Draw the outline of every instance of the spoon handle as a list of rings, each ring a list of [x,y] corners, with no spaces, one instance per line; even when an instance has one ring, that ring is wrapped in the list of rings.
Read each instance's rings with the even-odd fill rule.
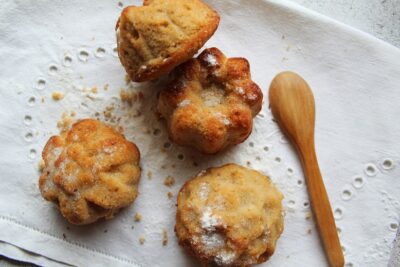
[[[336,226],[328,196],[325,188],[318,164],[314,143],[310,142],[309,144],[303,147],[298,147],[300,157],[305,174],[309,195],[314,216],[324,248],[326,254],[331,267],[343,267],[344,263],[344,258],[337,232]]]

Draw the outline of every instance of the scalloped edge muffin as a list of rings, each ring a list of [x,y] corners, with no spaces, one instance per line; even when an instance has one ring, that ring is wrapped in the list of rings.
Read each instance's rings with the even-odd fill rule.
[[[51,137],[46,144],[42,153],[44,165],[39,181],[39,188],[44,198],[57,204],[63,216],[72,224],[89,224],[103,217],[109,219],[122,208],[130,205],[138,195],[138,186],[141,171],[139,166],[140,156],[139,150],[135,144],[126,140],[124,136],[99,121],[91,119],[85,119],[77,122],[67,131],[58,136]]]
[[[264,262],[270,258],[275,250],[277,241],[283,230],[283,217],[282,200],[283,196],[268,177],[256,171],[234,164],[227,164],[220,167],[214,167],[201,172],[195,177],[185,183],[179,192],[177,202],[176,224],[175,229],[180,245],[197,258],[206,266],[248,266]]]
[[[169,136],[172,141],[180,145],[193,147],[204,153],[213,154],[218,152],[230,145],[239,144],[246,140],[251,133],[253,126],[253,118],[258,114],[262,107],[263,94],[258,85],[251,78],[249,62],[243,58],[227,58],[218,48],[210,48],[204,50],[199,56],[181,65],[172,73],[176,78],[160,92],[157,109],[162,118],[166,119]]]
[[[117,36],[118,54],[121,62],[132,81],[141,82],[155,79],[169,72],[178,65],[190,59],[204,44],[214,33],[218,27],[220,18],[217,12],[200,0],[146,0],[141,7],[132,6],[126,7],[122,12],[116,26]]]

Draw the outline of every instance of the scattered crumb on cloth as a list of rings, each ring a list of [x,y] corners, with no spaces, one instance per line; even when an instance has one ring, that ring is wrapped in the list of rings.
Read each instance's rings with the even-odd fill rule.
[[[171,187],[175,182],[175,178],[171,176],[167,176],[164,181],[164,185],[165,185],[169,187]]]
[[[52,91],[52,98],[54,101],[58,101],[63,99],[64,98],[64,94],[63,93],[58,91],[54,91],[53,93]]]
[[[139,242],[141,246],[142,245],[145,243],[145,238],[142,234],[139,238]]]
[[[172,192],[168,192],[167,195],[169,199],[172,199],[173,197],[173,193]]]
[[[163,234],[162,232],[163,237],[162,240],[162,244],[163,246],[167,246],[168,244],[168,233],[165,228],[164,230],[163,228]]]
[[[121,101],[130,105],[131,105],[137,101],[138,99],[138,94],[135,92],[131,90],[120,89],[120,97]]]
[[[142,215],[141,214],[137,212],[134,217],[134,221],[137,222],[141,221],[142,217]]]

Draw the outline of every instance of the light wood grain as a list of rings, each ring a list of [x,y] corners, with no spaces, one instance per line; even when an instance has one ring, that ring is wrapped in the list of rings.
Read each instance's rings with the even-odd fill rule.
[[[299,155],[305,175],[311,205],[322,243],[330,266],[335,267],[342,267],[344,264],[344,258],[337,232],[335,223],[330,204],[317,161],[314,142],[315,108],[314,98],[311,90],[306,82],[298,75],[292,72],[282,72],[275,77],[270,86],[269,94],[269,98],[271,110],[279,125],[284,132],[295,147]]]

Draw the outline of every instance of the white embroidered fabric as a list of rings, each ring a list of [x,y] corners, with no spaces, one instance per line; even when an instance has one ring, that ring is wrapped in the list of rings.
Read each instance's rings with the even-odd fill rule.
[[[268,107],[268,89],[270,81],[279,71],[292,70],[302,75],[312,87],[316,102],[316,147],[322,173],[331,202],[346,260],[346,266],[387,266],[399,222],[400,206],[400,121],[400,50],[372,37],[285,1],[222,1],[212,0],[206,1],[221,13],[221,25],[206,47],[216,46],[229,57],[246,57],[250,62],[253,79],[264,91],[264,108],[255,119],[253,132],[247,141],[216,155],[206,156],[171,143],[168,139],[164,122],[155,115],[156,95],[164,80],[141,84],[125,82],[125,73],[116,54],[115,24],[120,12],[130,1],[70,1],[13,1],[3,2],[0,12],[0,120],[1,130],[0,137],[2,176],[0,188],[0,240],[56,261],[79,266],[193,266],[198,263],[178,246],[174,231],[176,195],[183,183],[202,169],[231,162],[251,167],[269,175],[284,194],[285,228],[272,258],[261,266],[323,266],[327,264],[312,217],[303,174],[295,153],[273,120]],[[137,201],[112,219],[85,226],[72,226],[64,220],[55,206],[43,200],[38,189],[38,164],[43,146],[50,136],[58,133],[57,124],[64,112],[66,117],[76,112],[72,119],[96,117],[113,125],[122,127],[126,137],[137,144],[141,152],[142,174]],[[143,99],[130,104],[122,102],[119,95],[121,89],[143,94]],[[173,176],[176,182],[169,188],[163,183],[166,176]],[[64,97],[58,101],[53,100],[52,95],[56,90]],[[163,246],[163,229],[168,232],[168,244]],[[30,260],[22,253],[10,253],[22,260]],[[143,216],[139,222],[133,221],[136,212]],[[393,251],[394,266],[399,266]],[[170,200],[167,195],[169,191],[174,195]],[[11,249],[1,250],[4,255]]]

